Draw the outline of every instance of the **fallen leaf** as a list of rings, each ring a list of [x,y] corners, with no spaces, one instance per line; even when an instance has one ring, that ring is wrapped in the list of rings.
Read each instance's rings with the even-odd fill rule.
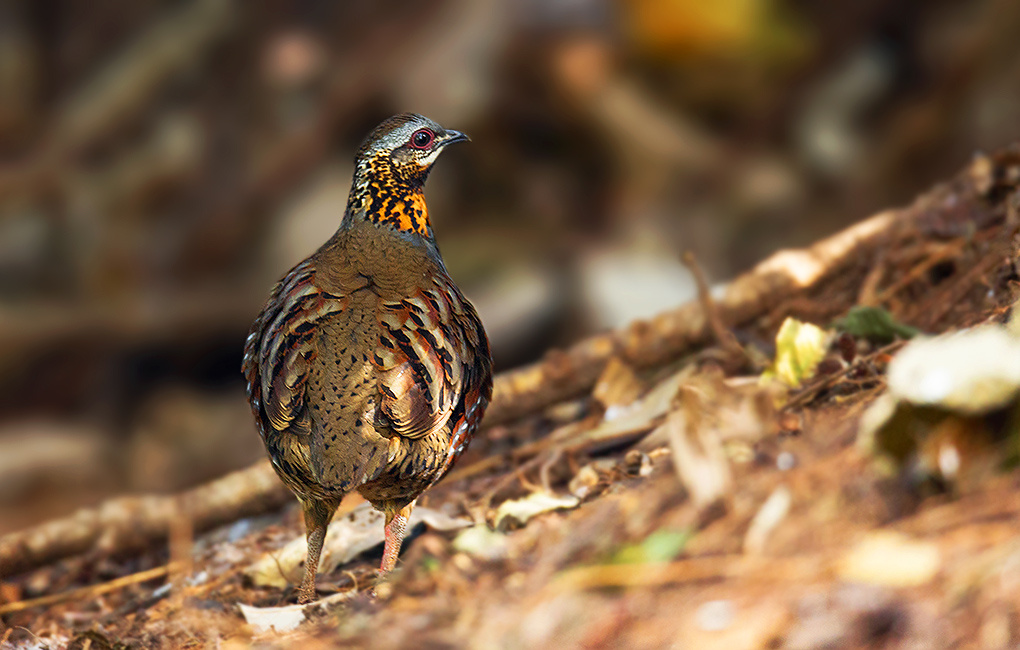
[[[850,550],[837,565],[837,575],[844,581],[862,583],[893,588],[901,588],[921,586],[931,581],[940,570],[942,561],[940,551],[934,543],[912,539],[904,535],[889,531],[878,531],[870,533]]]
[[[568,484],[568,490],[571,494],[580,499],[587,497],[599,482],[600,478],[598,471],[594,468],[591,462],[581,468]]]
[[[924,473],[938,475],[957,484],[976,484],[975,480],[997,467],[1015,460],[1018,445],[1016,439],[1020,417],[1020,342],[1001,325],[986,325],[941,336],[915,339],[902,349],[889,363],[887,392],[880,396],[862,416],[857,442],[864,451],[892,464],[893,470],[911,466],[915,458],[921,461],[915,466]],[[991,413],[1003,413],[1006,417],[988,418]]]
[[[492,530],[486,524],[478,524],[460,532],[453,542],[454,549],[480,559],[488,561],[497,561],[507,557],[509,545],[506,534]]]
[[[965,414],[982,414],[1005,406],[1014,400],[1020,391],[1020,341],[1009,334],[1003,326],[987,325],[940,336],[915,339],[898,353],[889,365],[888,380],[890,393],[916,405],[928,405]]]
[[[348,513],[333,520],[327,531],[318,571],[327,573],[350,561],[362,553],[384,543],[384,515],[372,508],[370,504],[364,503]],[[300,581],[307,550],[305,536],[293,540],[278,551],[264,555],[245,571],[255,585],[282,588]],[[408,525],[408,531],[422,523],[435,530],[454,530],[470,526],[473,522],[466,518],[453,518],[439,511],[425,507],[416,507],[412,512]]]
[[[713,405],[708,403],[705,393],[692,386],[684,386],[678,394],[678,408],[670,413],[663,425],[670,441],[674,466],[681,481],[688,492],[696,508],[704,508],[730,493],[733,484],[731,468],[720,438],[720,430],[714,426],[706,426],[706,419],[711,418]]]
[[[359,592],[352,590],[331,595],[308,604],[300,604],[278,607],[256,607],[241,603],[237,604],[246,622],[251,626],[256,634],[263,634],[271,632],[280,633],[290,632],[295,629],[308,618],[308,614],[318,609],[326,609],[335,604],[349,600]]]
[[[592,391],[593,398],[601,404],[606,413],[606,419],[612,419],[611,413],[622,412],[636,401],[644,391],[645,387],[632,367],[614,356],[607,364],[603,370]]]
[[[743,546],[745,553],[761,554],[770,535],[788,514],[791,506],[792,496],[789,489],[784,485],[778,485],[759,509],[753,518],[746,533]]]
[[[706,425],[714,430],[731,458],[737,456],[776,427],[775,406],[779,394],[776,383],[762,386],[756,377],[726,379],[717,373],[704,371],[687,377],[674,394],[679,396],[681,387],[688,389],[689,394],[699,396],[704,409],[701,414],[706,418]],[[660,426],[636,445],[638,450],[653,450],[670,444],[669,427]]]
[[[624,411],[618,412],[613,419],[604,419],[600,424],[578,436],[579,440],[574,446],[595,453],[606,447],[614,446],[634,437],[640,437],[655,427],[669,410],[674,397],[681,385],[691,377],[694,371],[694,365],[686,367],[663,380],[651,389],[647,394]]]
[[[525,524],[532,518],[542,513],[563,509],[571,509],[577,507],[580,503],[580,499],[572,495],[561,496],[542,491],[537,491],[524,498],[506,501],[501,504],[497,510],[495,518],[495,529],[503,529],[504,522],[511,519],[521,524]]]
[[[786,317],[776,337],[776,355],[773,364],[761,377],[765,380],[776,378],[791,387],[797,387],[812,376],[828,350],[832,334],[813,324],[801,322],[791,317]]]
[[[268,632],[284,633],[294,630],[305,620],[304,605],[262,608],[239,603],[239,607],[245,620],[253,629],[256,634],[262,634]]]

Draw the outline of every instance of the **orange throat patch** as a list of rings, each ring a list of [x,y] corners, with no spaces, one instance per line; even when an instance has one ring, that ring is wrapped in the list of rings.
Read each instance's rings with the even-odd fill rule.
[[[432,233],[423,191],[423,183],[409,180],[398,179],[390,165],[379,160],[373,160],[368,166],[368,170],[362,177],[362,182],[356,184],[351,199],[356,209],[363,210],[366,219],[379,226],[384,226],[400,232],[415,233],[424,237],[431,237]]]
[[[366,208],[366,215],[368,219],[380,226],[388,226],[395,230],[403,232],[413,232],[426,237],[431,236],[431,230],[428,218],[427,208],[423,194],[419,191],[405,194],[388,192],[377,194],[370,193]]]

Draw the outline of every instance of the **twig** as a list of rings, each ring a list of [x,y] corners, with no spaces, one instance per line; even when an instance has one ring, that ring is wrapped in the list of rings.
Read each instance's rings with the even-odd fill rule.
[[[783,405],[783,410],[787,411],[799,407],[805,406],[811,402],[823,391],[831,388],[843,381],[847,381],[848,375],[858,369],[864,363],[869,363],[883,355],[890,355],[906,344],[906,341],[899,340],[885,346],[858,360],[839,371],[829,375],[815,379],[812,383],[803,387]],[[880,375],[866,378],[870,381],[884,381]]]
[[[468,478],[502,466],[507,460],[506,455],[495,455],[487,457],[469,465],[452,470],[445,478],[445,482],[452,482]]]
[[[176,563],[172,563],[158,567],[121,577],[111,581],[95,585],[91,585],[63,592],[26,600],[0,605],[0,615],[12,613],[38,607],[47,606],[66,601],[92,598],[133,585],[164,577],[177,568]]]
[[[540,465],[539,472],[540,482],[543,490],[549,493],[553,492],[552,483],[552,470],[557,463],[563,458],[563,449],[559,448],[552,451],[549,457]]]
[[[905,316],[911,322],[915,322],[923,329],[931,329],[960,301],[967,292],[972,290],[978,280],[1008,259],[1008,253],[1005,245],[993,246],[972,267],[953,281],[948,283],[929,294],[930,298],[923,303],[916,305],[911,314]]]
[[[596,421],[586,425],[585,421],[581,420],[564,426],[541,438],[515,447],[510,453],[487,457],[469,465],[453,469],[444,481],[451,482],[464,479],[504,465],[508,459],[518,461],[530,458],[550,449],[558,448],[567,451],[575,452],[582,449],[571,446],[580,438],[597,425]]]
[[[876,296],[878,287],[885,276],[887,267],[888,249],[879,249],[876,254],[872,266],[867,275],[862,283],[857,295],[856,304],[862,306],[873,306],[879,304]]]
[[[957,257],[961,254],[966,243],[965,239],[959,239],[952,242],[938,245],[935,251],[921,262],[912,266],[909,272],[891,285],[875,295],[874,300],[871,304],[878,305],[883,303],[891,298],[908,285],[920,279],[938,264]]]
[[[746,353],[737,340],[735,335],[725,325],[711,294],[711,290],[704,272],[692,251],[686,251],[682,257],[682,262],[692,274],[697,286],[699,303],[707,318],[714,340],[728,353],[738,359],[747,359]]]
[[[530,489],[530,482],[523,477],[526,472],[540,465],[543,458],[542,456],[536,456],[523,464],[516,467],[506,475],[479,500],[484,505],[484,509],[488,510],[496,496],[500,494],[510,486],[519,481],[526,489]]]

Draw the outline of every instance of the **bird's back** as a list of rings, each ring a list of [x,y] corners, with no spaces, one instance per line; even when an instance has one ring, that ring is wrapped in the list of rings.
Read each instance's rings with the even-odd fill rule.
[[[488,401],[490,374],[487,343],[476,314],[447,275],[439,259],[414,239],[367,225],[340,232],[281,282],[298,300],[274,294],[252,332],[261,341],[281,336],[269,330],[282,321],[284,331],[293,331],[293,345],[270,346],[269,354],[246,353],[246,365],[259,366],[255,375],[274,377],[262,398],[264,441],[279,472],[295,491],[323,498],[358,488],[372,501],[410,501],[441,475],[459,452],[451,456],[451,444],[472,406],[464,401]],[[271,417],[274,403],[299,406],[285,427]],[[301,303],[305,284],[324,300],[307,305]],[[290,310],[297,320],[288,323],[277,314]]]
[[[317,355],[310,367],[306,390],[310,411],[310,469],[313,480],[325,489],[345,492],[377,475],[386,461],[387,440],[376,431],[374,414],[378,375],[371,358],[379,337],[377,318],[379,299],[369,288],[362,288],[351,293],[346,309],[332,315],[317,328]]]

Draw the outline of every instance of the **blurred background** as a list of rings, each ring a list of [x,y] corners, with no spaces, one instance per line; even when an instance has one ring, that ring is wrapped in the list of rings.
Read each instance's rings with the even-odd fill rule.
[[[503,0],[308,0],[249,2],[238,0],[7,0],[0,4],[0,533],[71,511],[118,492],[179,490],[262,457],[238,372],[244,336],[274,281],[333,233],[344,209],[355,148],[370,128],[392,113],[415,110],[471,135],[474,143],[447,151],[426,189],[434,228],[449,269],[478,307],[487,325],[500,371],[533,359],[551,347],[676,306],[695,293],[680,253],[692,249],[714,282],[723,282],[780,247],[804,245],[884,207],[901,204],[962,166],[974,152],[1003,145],[1020,136],[1020,7],[1014,0],[825,0]]]

